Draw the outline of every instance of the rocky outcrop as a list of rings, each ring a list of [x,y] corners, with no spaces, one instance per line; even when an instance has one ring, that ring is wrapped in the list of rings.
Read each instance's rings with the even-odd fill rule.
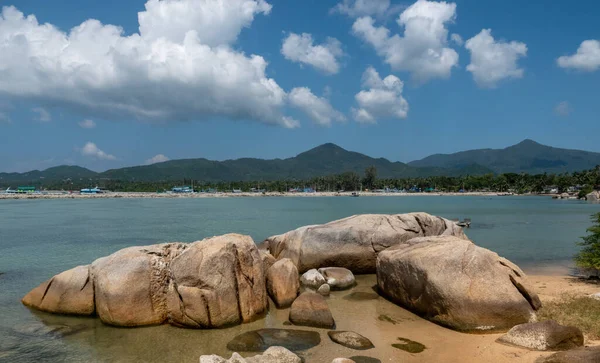
[[[365,350],[375,348],[371,341],[367,338],[357,333],[348,331],[329,331],[328,335],[332,341],[336,343],[351,349],[360,350]]]
[[[174,325],[195,328],[215,328],[250,321],[264,312],[267,306],[267,298],[262,263],[258,250],[250,237],[236,234],[228,234],[189,244],[173,243],[127,248],[95,261],[89,266],[80,267],[59,274],[30,292],[22,300],[25,305],[48,312],[65,314],[96,315],[105,323],[117,326],[138,326],[170,323]]]
[[[574,349],[573,350],[556,353],[547,357],[543,357],[536,360],[536,363],[596,363],[600,362],[600,346],[594,347],[589,347]]]
[[[529,323],[518,325],[509,330],[506,334],[499,338],[498,342],[541,351],[554,350],[569,350],[583,346],[584,342],[583,334],[579,328],[571,326],[563,326],[554,321],[543,321],[545,322]]]
[[[289,307],[296,298],[299,290],[299,276],[297,268],[290,259],[282,259],[272,265],[267,272],[267,290],[277,307],[282,308]]]
[[[327,267],[325,268],[321,268],[317,271],[325,278],[327,283],[331,289],[336,290],[341,290],[350,288],[354,286],[356,282],[353,273],[349,270],[345,268],[335,267]]]
[[[586,200],[589,201],[596,202],[600,201],[600,191],[592,191],[592,192],[586,195]]]
[[[263,354],[252,357],[244,358],[237,353],[233,353],[232,357],[228,360],[216,355],[206,355],[200,357],[200,363],[300,363],[302,362],[301,358],[285,348],[275,346],[267,349]]]
[[[312,292],[303,292],[292,304],[289,316],[291,322],[296,325],[300,325],[323,328],[333,328],[335,324],[333,317],[324,298],[319,294]]]
[[[462,229],[451,221],[424,213],[411,213],[395,215],[358,215],[325,224],[302,227],[281,235],[270,237],[261,244],[261,249],[267,250],[277,259],[290,258],[298,268],[301,273],[311,269],[330,266],[347,268],[354,273],[375,273],[377,254],[390,247],[402,244],[413,238],[430,236],[445,235],[466,239]]]
[[[541,305],[539,298],[528,285],[525,274],[515,265],[493,252],[475,245],[467,240],[451,236],[416,238],[382,252],[378,255],[377,266],[378,289],[393,301],[432,321],[459,331],[475,332],[488,331],[505,331],[516,325],[529,322]]]

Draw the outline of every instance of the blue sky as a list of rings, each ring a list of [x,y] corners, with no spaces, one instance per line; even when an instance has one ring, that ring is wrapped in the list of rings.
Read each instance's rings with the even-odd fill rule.
[[[336,1],[230,0],[224,8],[217,0],[150,0],[140,0],[99,2],[19,0],[0,3],[5,6],[0,17],[0,171],[23,171],[73,163],[97,170],[143,164],[159,154],[171,159],[203,157],[220,160],[242,157],[285,158],[328,141],[372,156],[407,162],[430,155],[483,147],[502,148],[528,138],[553,146],[600,152],[598,115],[600,72],[600,4],[596,1],[515,1],[406,2],[371,0],[366,8],[354,0]],[[146,12],[141,31],[137,12]],[[122,33],[107,24],[122,27]]]

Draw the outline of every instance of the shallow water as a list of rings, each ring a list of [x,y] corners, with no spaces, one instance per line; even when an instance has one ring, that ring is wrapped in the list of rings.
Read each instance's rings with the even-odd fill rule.
[[[473,224],[466,234],[478,244],[493,250],[528,269],[560,265],[567,266],[576,249],[575,242],[590,224],[589,216],[600,210],[600,205],[570,200],[556,200],[540,197],[430,197],[296,198],[140,199],[48,200],[0,200],[0,348],[0,361],[28,362],[33,361],[114,361],[133,362],[196,361],[200,354],[212,353],[227,354],[225,346],[230,339],[241,332],[264,327],[281,327],[287,312],[274,310],[264,319],[243,326],[213,331],[184,330],[166,326],[134,329],[121,329],[104,326],[95,319],[73,318],[31,312],[20,304],[19,299],[32,288],[55,274],[78,265],[85,264],[124,247],[170,241],[188,242],[230,232],[249,234],[258,242],[271,235],[285,232],[303,225],[321,223],[359,213],[398,213],[422,211],[448,218],[472,218]],[[335,293],[330,303],[364,306],[374,327],[387,322],[378,319],[381,310],[395,309],[376,299],[357,298],[373,291],[359,289],[360,294],[348,299],[347,294]],[[322,333],[323,344],[328,343],[327,336]],[[307,358],[319,354],[314,352],[307,352]],[[369,337],[375,342],[383,337]]]

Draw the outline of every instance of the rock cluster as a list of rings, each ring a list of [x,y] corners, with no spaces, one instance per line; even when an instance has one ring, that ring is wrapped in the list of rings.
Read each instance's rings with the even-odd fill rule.
[[[388,249],[379,254],[377,262],[378,289],[393,301],[430,320],[453,329],[466,332],[505,331],[516,325],[529,322],[541,305],[539,298],[528,285],[525,275],[517,266],[486,249],[477,246],[470,241],[452,236],[418,237],[405,243]]]
[[[250,321],[264,312],[268,304],[261,257],[251,237],[235,234],[229,234],[189,244],[173,243],[127,248],[97,260],[88,266],[81,266],[57,275],[31,291],[21,300],[25,305],[47,312],[64,314],[91,315],[95,314],[105,323],[117,326],[138,326],[168,323],[179,326],[195,328],[215,328]]]
[[[261,250],[269,251],[277,259],[290,258],[302,273],[312,269],[316,269],[327,266],[347,268],[354,273],[375,273],[377,256],[382,251],[390,247],[403,244],[416,237],[422,237],[444,235],[467,239],[462,230],[452,221],[424,213],[412,213],[395,215],[358,215],[321,225],[305,226],[281,235],[271,237],[265,240],[260,246]]]

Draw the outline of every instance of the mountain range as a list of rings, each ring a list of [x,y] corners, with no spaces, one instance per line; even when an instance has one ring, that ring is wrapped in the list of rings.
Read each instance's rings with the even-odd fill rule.
[[[76,166],[59,166],[40,171],[36,170],[24,173],[0,173],[0,185],[40,181],[57,181],[66,179],[77,180],[89,179],[96,180],[104,179],[151,182],[156,181],[179,181],[185,178],[209,182],[224,181],[246,181],[304,179],[348,172],[355,172],[362,175],[365,169],[370,166],[376,166],[379,178],[402,178],[415,177],[477,175],[492,173],[529,173],[529,174],[570,172],[591,169],[600,164],[600,153],[556,148],[543,145],[531,140],[525,140],[521,143],[502,149],[482,149],[465,151],[452,154],[436,154],[411,163],[393,162],[383,158],[373,158],[363,154],[346,150],[334,144],[328,143],[309,150],[291,158],[269,160],[249,158],[221,161],[214,161],[202,158],[175,160],[149,165],[113,169],[98,173],[88,169]]]

